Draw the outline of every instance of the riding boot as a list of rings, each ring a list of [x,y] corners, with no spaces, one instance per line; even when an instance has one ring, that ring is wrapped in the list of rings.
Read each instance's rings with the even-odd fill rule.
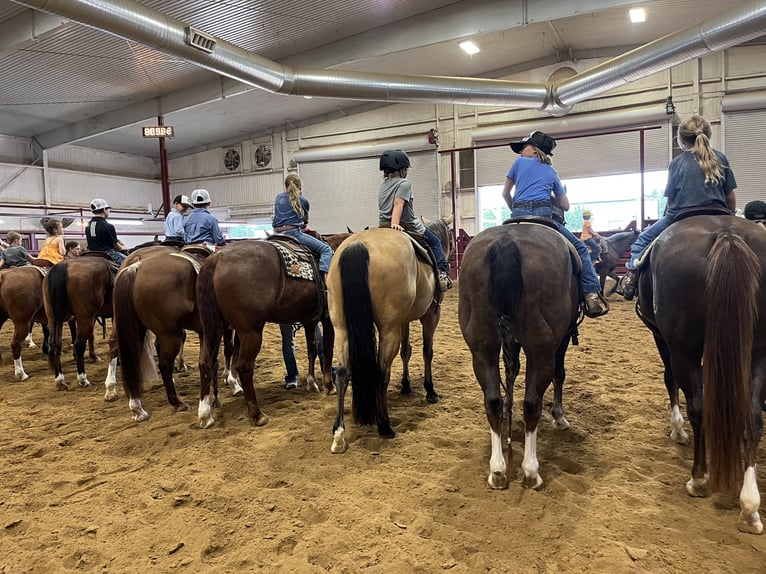
[[[594,318],[602,316],[608,313],[609,309],[608,301],[599,293],[595,292],[585,293],[584,300],[585,304],[584,309],[584,314],[590,318]]]
[[[634,270],[628,270],[627,274],[622,279],[620,282],[620,286],[624,299],[629,301],[633,299],[636,293],[638,285],[638,273]]]

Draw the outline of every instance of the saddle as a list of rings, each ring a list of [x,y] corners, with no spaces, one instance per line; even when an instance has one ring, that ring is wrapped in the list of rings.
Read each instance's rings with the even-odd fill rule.
[[[438,295],[441,291],[438,279],[439,273],[435,257],[424,235],[404,230],[404,232],[410,239],[414,249],[417,258],[423,262],[431,266],[436,279],[435,284],[437,301],[438,299]],[[390,225],[379,225],[380,228],[390,228]]]
[[[314,253],[291,236],[277,233],[269,236],[263,240],[272,244],[280,255],[286,275],[290,278],[313,281],[317,288],[317,315],[311,319],[321,319],[327,312],[327,297],[326,290],[318,264],[318,259]]]
[[[195,244],[184,245],[181,250],[181,251],[188,254],[192,254],[198,256],[203,259],[209,256],[210,254],[215,252],[215,248],[206,243],[199,243]],[[173,244],[168,243],[169,246],[178,246]]]
[[[32,262],[32,265],[37,267],[40,268],[48,268],[53,267],[54,263],[46,259],[35,258]]]
[[[535,224],[544,226],[552,229],[559,233],[558,229],[554,221],[549,218],[541,216],[519,216],[517,217],[512,217],[503,221],[503,225],[524,224]],[[582,262],[578,253],[574,245],[564,237],[569,249],[569,253],[573,268],[573,273],[579,277],[582,270]]]

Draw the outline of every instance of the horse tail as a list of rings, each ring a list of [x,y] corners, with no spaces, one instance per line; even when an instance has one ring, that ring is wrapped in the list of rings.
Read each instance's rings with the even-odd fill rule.
[[[369,252],[363,243],[356,241],[342,252],[339,262],[343,301],[343,308],[348,335],[349,353],[349,362],[352,384],[352,403],[354,420],[360,425],[371,425],[377,423],[378,397],[383,385],[383,372],[378,361],[372,304],[369,285]]]
[[[69,304],[67,288],[68,276],[68,265],[54,265],[47,274],[48,284],[48,294],[52,316],[55,321],[63,323],[69,317],[68,308]]]
[[[143,393],[143,367],[145,360],[145,339],[148,333],[138,316],[133,295],[134,287],[141,262],[137,262],[121,270],[116,277],[113,289],[113,313],[114,331],[117,336],[117,349],[119,353],[121,370],[125,392],[131,399],[135,398],[140,399]]]
[[[489,296],[490,302],[499,314],[514,318],[514,323],[522,320],[523,307],[521,303],[524,286],[521,273],[522,255],[517,244],[511,236],[504,235],[491,246],[488,253],[489,279]]]
[[[758,257],[739,236],[724,232],[718,235],[708,256],[706,286],[706,318],[702,373],[703,383],[703,409],[702,424],[710,466],[710,486],[714,491],[735,492],[743,479],[742,439],[749,443],[757,440],[750,396],[752,343],[757,309],[756,304],[761,271]]]
[[[207,356],[214,366],[213,377],[213,383],[216,379],[217,359],[217,345],[219,345],[227,326],[216,297],[213,284],[215,271],[219,260],[216,256],[207,260],[205,264],[200,269],[197,281],[197,305],[203,331],[202,344]]]

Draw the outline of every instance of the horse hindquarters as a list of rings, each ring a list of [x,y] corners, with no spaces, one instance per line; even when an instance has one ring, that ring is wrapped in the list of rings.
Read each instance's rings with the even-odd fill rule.
[[[49,365],[54,374],[56,390],[67,390],[68,386],[65,382],[61,361],[63,324],[70,314],[67,286],[68,276],[68,268],[66,264],[60,264],[52,267],[46,276],[43,283],[44,289],[44,305],[47,316],[50,334],[49,350],[48,355]]]
[[[761,534],[763,528],[758,512],[760,497],[755,480],[755,454],[761,430],[759,397],[752,398],[750,393],[757,393],[760,389],[751,389],[751,371],[754,328],[758,314],[757,301],[761,271],[759,261],[755,254],[740,237],[722,232],[717,238],[708,256],[708,272],[705,297],[707,310],[703,362],[703,407],[702,426],[710,462],[710,485],[713,490],[733,491],[741,484],[740,502],[742,511],[739,526],[742,531]],[[741,447],[743,436],[745,446],[743,454]],[[745,470],[743,483],[743,465]]]

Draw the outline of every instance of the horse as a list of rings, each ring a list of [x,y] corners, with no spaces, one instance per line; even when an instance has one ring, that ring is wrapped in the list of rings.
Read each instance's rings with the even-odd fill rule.
[[[621,232],[605,238],[604,240],[608,248],[601,256],[601,262],[595,265],[596,272],[598,273],[602,292],[604,292],[606,278],[609,277],[613,279],[614,283],[608,293],[603,293],[607,297],[615,292],[618,284],[619,278],[614,271],[621,258],[638,236],[638,232],[634,230]]]
[[[766,241],[764,229],[751,221],[727,215],[700,215],[675,222],[658,237],[639,275],[637,312],[652,333],[664,367],[664,380],[672,405],[671,426],[682,431],[683,419],[677,404],[677,388],[683,392],[693,432],[694,459],[686,491],[693,497],[707,496],[711,491],[734,492],[741,484],[739,530],[746,533],[762,534],[763,527],[758,511],[760,500],[755,471],[756,450],[763,431],[761,405],[766,396]]]
[[[238,347],[235,351],[234,365],[244,392],[248,415],[254,426],[268,425],[269,417],[260,409],[253,384],[254,363],[262,344],[262,333],[266,323],[304,323],[309,359],[309,373],[307,377],[307,389],[319,390],[315,382],[314,361],[316,350],[314,335],[317,323],[322,322],[324,341],[323,382],[325,391],[330,395],[334,390],[331,374],[334,331],[324,304],[324,291],[317,266],[313,265],[313,281],[290,276],[274,240],[243,240],[229,245],[208,257],[201,267],[197,282],[197,300],[203,332],[200,354],[200,397],[198,411],[199,426],[208,429],[214,422],[211,412],[210,384],[217,378],[219,344],[226,328],[230,326],[235,330]]]
[[[524,351],[526,362],[524,405],[525,440],[522,468],[524,473],[523,486],[542,489],[536,445],[538,424],[543,408],[543,396],[552,381],[554,385],[552,414],[554,427],[562,430],[570,427],[563,410],[562,397],[565,374],[564,360],[571,339],[577,336],[577,325],[580,318],[580,288],[574,266],[580,262],[572,254],[565,238],[556,230],[541,224],[509,223],[479,232],[464,251],[461,270],[458,314],[462,334],[472,354],[473,370],[483,392],[485,412],[490,425],[491,447],[489,486],[494,489],[508,488],[507,468],[513,459],[510,441],[514,382],[520,370],[520,350]],[[505,366],[504,399],[500,392],[499,354],[501,349]],[[503,452],[504,444],[508,447],[507,462]]]
[[[129,407],[136,422],[147,420],[149,415],[142,405],[143,381],[154,378],[155,368],[149,341],[149,331],[154,332],[160,373],[169,403],[177,411],[186,411],[189,407],[179,398],[173,379],[174,361],[182,348],[186,329],[201,334],[202,330],[196,300],[197,275],[203,259],[191,253],[169,248],[150,257],[122,265],[114,283],[113,294],[113,318],[124,388],[129,400]],[[243,392],[236,379],[227,371],[225,377],[234,395],[239,396]],[[231,344],[226,344],[227,362],[231,354]]]
[[[403,232],[387,228],[378,228],[356,233],[339,247],[333,259],[328,277],[328,301],[331,319],[336,331],[336,353],[337,415],[333,427],[332,453],[344,453],[347,449],[344,418],[344,398],[350,378],[352,385],[353,410],[355,422],[361,425],[377,425],[379,436],[392,439],[395,435],[390,423],[386,396],[393,359],[400,350],[404,367],[401,394],[411,394],[408,365],[412,350],[409,340],[409,322],[419,319],[422,324],[426,401],[437,404],[440,396],[435,392],[432,377],[433,337],[440,318],[441,305],[444,295],[439,289],[435,269],[429,260],[420,257],[412,239]],[[427,225],[438,236],[448,258],[453,246],[448,226],[450,220],[437,220]],[[379,340],[376,348],[376,328]]]

